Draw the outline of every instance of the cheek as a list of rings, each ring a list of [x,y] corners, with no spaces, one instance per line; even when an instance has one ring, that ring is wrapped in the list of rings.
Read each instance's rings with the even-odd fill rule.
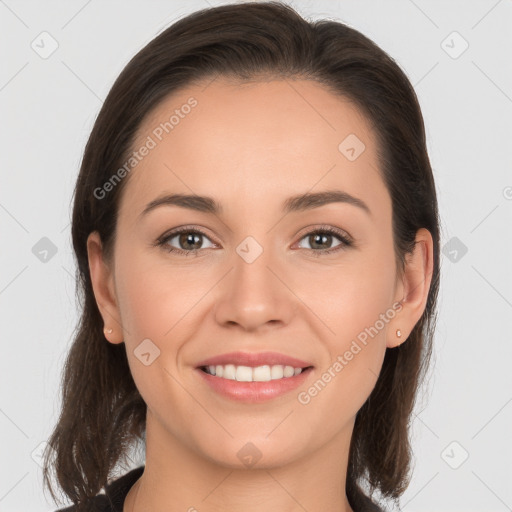
[[[201,290],[201,276],[195,272],[187,272],[165,261],[165,258],[157,258],[141,251],[137,253],[133,253],[126,257],[120,256],[116,262],[116,274],[118,299],[123,325],[126,329],[127,337],[133,344],[141,338],[153,338],[160,341],[197,301],[197,297]]]
[[[182,387],[172,378],[176,375],[176,362],[181,346],[187,341],[187,331],[191,330],[190,319],[187,314],[198,300],[196,287],[180,272],[150,258],[146,254],[133,252],[126,257],[120,256],[116,261],[116,287],[128,360],[132,375],[138,389],[144,400],[152,410],[165,410],[169,403],[178,403],[184,400]]]
[[[393,258],[361,253],[353,253],[343,264],[335,267],[314,269],[307,272],[308,279],[303,281],[302,291],[298,294],[324,323],[331,334],[324,338],[331,341],[331,352],[341,349],[361,332],[378,322],[379,330],[385,333],[385,329],[378,320],[388,312],[392,305],[395,275]]]
[[[204,312],[202,299],[207,295],[214,281],[204,265],[190,265],[186,267],[171,263],[164,257],[156,257],[140,251],[139,253],[133,252],[127,257],[120,257],[116,262],[116,275],[118,300],[128,360],[135,381],[143,397],[145,388],[149,390],[162,386],[174,385],[169,373],[175,375],[183,363],[183,351],[202,323]],[[141,362],[141,354],[148,352],[154,362],[146,366]]]
[[[378,265],[366,265],[357,272],[353,266],[345,273],[338,271],[322,281],[323,294],[308,294],[308,305],[317,304],[319,315],[333,332],[323,337],[330,358],[322,368],[318,368],[318,374],[311,387],[304,389],[299,401],[314,429],[322,429],[325,435],[335,435],[342,423],[355,416],[373,390],[381,369],[386,349],[386,335],[389,321],[396,315],[391,303],[394,273],[384,261]],[[330,300],[322,300],[321,296],[327,296]]]

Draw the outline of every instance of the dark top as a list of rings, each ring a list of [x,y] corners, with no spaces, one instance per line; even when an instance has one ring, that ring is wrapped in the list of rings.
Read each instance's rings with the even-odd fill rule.
[[[144,466],[140,466],[132,470],[120,477],[105,486],[105,494],[99,494],[90,501],[90,506],[87,510],[91,512],[122,512],[124,503],[126,496],[131,488],[142,474],[144,470]],[[76,506],[71,506],[66,508],[57,510],[56,512],[72,512],[76,511]]]
[[[132,470],[115,480],[105,486],[105,494],[99,494],[90,501],[90,505],[87,510],[91,512],[123,512],[123,507],[126,496],[131,488],[142,474],[144,470],[144,465]],[[362,496],[363,503],[357,507],[351,503],[354,512],[387,512],[378,506],[366,496]],[[72,512],[76,511],[75,505],[70,507],[59,509],[54,512]]]

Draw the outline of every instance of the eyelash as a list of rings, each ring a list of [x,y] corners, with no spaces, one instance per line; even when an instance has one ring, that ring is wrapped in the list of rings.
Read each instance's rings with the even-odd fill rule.
[[[319,234],[326,234],[333,235],[339,239],[342,243],[338,246],[327,249],[316,250],[312,249],[305,249],[315,256],[319,257],[320,256],[337,252],[345,249],[354,245],[352,240],[337,229],[329,226],[322,226],[303,235],[300,240],[308,236]],[[190,233],[199,234],[209,239],[208,235],[199,229],[184,226],[161,236],[153,245],[161,247],[167,252],[188,256],[192,254],[197,256],[197,253],[202,249],[195,249],[188,251],[169,246],[165,247],[168,241],[178,235],[184,233]]]

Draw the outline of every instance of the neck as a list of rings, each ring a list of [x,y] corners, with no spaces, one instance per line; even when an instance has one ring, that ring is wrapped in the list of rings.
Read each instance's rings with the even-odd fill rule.
[[[326,510],[335,510],[341,512],[352,512],[345,491],[346,470],[348,463],[348,451],[353,428],[353,423],[328,443],[315,451],[281,465],[263,464],[264,457],[254,467],[246,468],[219,464],[181,442],[159,422],[148,410],[146,429],[146,461],[144,473],[131,489],[125,501],[123,512],[179,511],[224,512],[260,512],[264,510],[279,510],[283,512],[318,512]]]

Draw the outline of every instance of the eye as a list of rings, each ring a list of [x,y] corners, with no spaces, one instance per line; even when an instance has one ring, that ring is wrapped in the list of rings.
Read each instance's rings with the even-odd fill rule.
[[[327,226],[323,226],[306,234],[301,240],[307,240],[310,246],[309,251],[316,256],[319,256],[323,254],[337,252],[353,245],[352,240],[344,233],[338,229]],[[340,242],[338,245],[332,246],[333,238],[337,238]],[[325,249],[325,245],[331,245]]]
[[[208,238],[207,235],[197,228],[191,228],[184,226],[164,235],[158,239],[155,245],[160,246],[168,252],[183,254],[187,256],[190,254],[196,254],[201,249],[203,248],[202,238]],[[180,247],[175,247],[169,244],[175,239],[176,239],[175,243]],[[215,248],[215,243],[210,246]]]
[[[209,240],[208,236],[200,229],[183,226],[161,236],[154,244],[156,246],[161,246],[166,252],[180,254],[187,256],[192,254],[197,256],[200,250],[208,247],[203,247],[203,239]],[[330,226],[323,226],[309,232],[299,240],[307,240],[310,246],[307,250],[312,254],[316,256],[337,252],[353,245],[352,239],[342,231]],[[338,245],[332,246],[333,238],[337,238],[340,242]],[[212,243],[209,248],[216,247],[216,244]],[[172,243],[177,244],[178,247],[171,245]],[[331,247],[323,247],[328,244]]]

